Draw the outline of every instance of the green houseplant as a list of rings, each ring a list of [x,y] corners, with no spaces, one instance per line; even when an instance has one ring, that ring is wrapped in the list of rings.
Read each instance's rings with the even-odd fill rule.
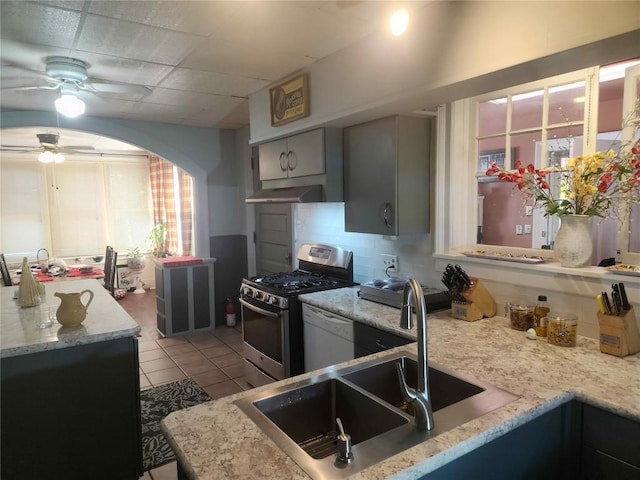
[[[166,222],[155,223],[148,238],[148,239],[152,246],[152,252],[154,256],[159,258],[167,256],[166,245]]]

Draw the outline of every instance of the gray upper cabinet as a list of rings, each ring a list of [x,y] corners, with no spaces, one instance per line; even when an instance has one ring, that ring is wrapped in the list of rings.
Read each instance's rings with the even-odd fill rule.
[[[325,140],[324,129],[321,128],[283,139],[259,145],[259,156],[260,180],[271,180],[325,174]]]
[[[428,119],[397,116],[392,116],[353,126],[344,129],[344,167],[345,231],[391,235],[415,233],[427,233],[429,229],[429,167],[430,123]]]

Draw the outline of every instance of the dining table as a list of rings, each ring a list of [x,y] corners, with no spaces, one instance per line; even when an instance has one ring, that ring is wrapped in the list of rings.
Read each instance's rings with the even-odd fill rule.
[[[58,272],[54,274],[50,273],[44,273],[39,269],[32,269],[32,272],[35,278],[42,282],[79,280],[94,279],[100,279],[104,278],[104,271],[101,264],[94,266],[90,271],[81,270],[80,266],[71,265],[66,270]],[[20,270],[18,269],[10,272],[13,285],[19,285],[20,281]],[[90,267],[87,265],[83,265],[83,267]]]

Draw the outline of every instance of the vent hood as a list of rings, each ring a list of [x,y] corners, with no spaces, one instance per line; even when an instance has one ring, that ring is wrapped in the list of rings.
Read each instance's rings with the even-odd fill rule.
[[[299,203],[322,202],[323,198],[322,185],[311,185],[309,186],[300,186],[280,188],[262,189],[252,195],[246,199],[246,203]]]

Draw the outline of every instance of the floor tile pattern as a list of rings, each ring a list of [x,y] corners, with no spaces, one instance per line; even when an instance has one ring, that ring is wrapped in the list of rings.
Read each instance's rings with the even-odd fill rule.
[[[141,327],[139,342],[139,363],[140,385],[142,390],[188,377],[192,378],[214,399],[252,388],[245,380],[242,366],[241,347],[242,343],[240,326],[229,328],[224,326],[209,330],[167,338],[163,338],[156,329],[156,306],[155,291],[151,290],[141,294],[128,293],[119,303],[137,322]],[[176,464],[173,462],[145,473],[141,480],[177,480]]]

